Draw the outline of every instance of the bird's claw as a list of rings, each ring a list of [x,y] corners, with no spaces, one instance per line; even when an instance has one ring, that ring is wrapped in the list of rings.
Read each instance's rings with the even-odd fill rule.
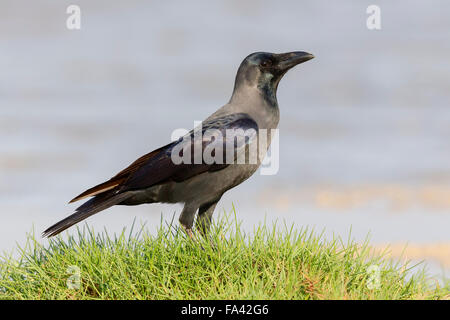
[[[196,240],[195,237],[195,236],[191,228],[185,228],[185,231],[191,240]]]

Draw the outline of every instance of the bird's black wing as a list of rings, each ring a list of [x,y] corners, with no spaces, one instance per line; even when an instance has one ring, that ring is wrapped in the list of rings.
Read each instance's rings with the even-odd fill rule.
[[[207,122],[202,123],[202,126],[195,129],[177,141],[162,148],[155,154],[144,162],[139,164],[139,167],[121,184],[121,191],[135,190],[149,187],[161,183],[169,181],[181,182],[202,173],[222,170],[236,160],[238,154],[244,151],[246,146],[257,136],[258,127],[256,122],[248,115],[244,113],[238,113],[217,118]],[[205,150],[209,150],[208,155],[211,156],[207,159],[203,157]],[[179,163],[183,159],[188,161]],[[189,152],[190,156],[184,157]]]
[[[71,202],[77,201],[87,197],[94,196],[107,192],[115,191],[116,194],[122,192],[147,188],[165,182],[171,181],[180,182],[202,173],[220,170],[225,168],[230,164],[225,153],[227,146],[232,146],[233,152],[236,156],[256,136],[258,129],[257,123],[246,113],[237,113],[220,117],[202,123],[201,130],[195,129],[178,140],[151,152],[138,159],[125,169],[109,180],[84,192],[75,198]],[[202,158],[200,162],[196,162],[194,152],[200,145],[202,152],[206,148],[215,149],[215,152],[223,152],[222,161],[206,161]],[[176,153],[180,156],[189,151],[191,152],[190,163],[174,163],[171,155]],[[221,133],[222,140],[210,137],[215,133]]]

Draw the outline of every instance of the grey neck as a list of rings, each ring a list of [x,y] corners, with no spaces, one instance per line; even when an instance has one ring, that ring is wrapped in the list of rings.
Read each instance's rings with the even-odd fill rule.
[[[277,127],[279,119],[279,112],[278,103],[276,97],[276,92],[271,91],[270,88],[262,87],[261,89],[258,85],[252,86],[247,85],[243,86],[235,87],[235,89],[229,103],[227,105],[227,109],[232,112],[245,112],[255,119],[259,127],[268,129]]]

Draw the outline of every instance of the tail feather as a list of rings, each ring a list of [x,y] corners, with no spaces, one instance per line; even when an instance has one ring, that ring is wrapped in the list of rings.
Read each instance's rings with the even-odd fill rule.
[[[121,183],[125,180],[123,179],[113,179],[108,181],[107,181],[87,190],[82,193],[70,201],[69,203],[72,203],[81,200],[85,198],[91,197],[107,192],[115,188]]]
[[[75,210],[75,213],[60,221],[50,227],[42,233],[42,237],[51,237],[56,235],[70,227],[75,224],[97,213],[121,202],[125,200],[131,196],[131,194],[127,192],[111,195],[110,193],[102,194],[95,197],[91,199],[85,203]]]

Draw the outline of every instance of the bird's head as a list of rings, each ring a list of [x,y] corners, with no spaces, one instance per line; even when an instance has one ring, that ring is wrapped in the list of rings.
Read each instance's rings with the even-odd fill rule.
[[[284,53],[279,54],[263,52],[252,53],[244,59],[239,68],[236,77],[234,92],[235,93],[241,88],[254,87],[261,91],[262,95],[267,95],[276,101],[276,92],[279,82],[288,70],[299,64],[314,58],[312,54],[300,51]]]

